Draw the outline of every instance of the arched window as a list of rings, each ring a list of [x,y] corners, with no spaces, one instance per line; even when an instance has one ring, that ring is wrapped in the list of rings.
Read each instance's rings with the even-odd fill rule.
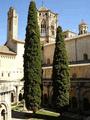
[[[42,20],[41,25],[41,35],[44,36],[46,35],[46,21],[44,20]]]
[[[50,59],[48,57],[47,62],[47,64],[50,64]]]
[[[84,110],[89,110],[90,108],[90,104],[88,98],[84,98],[83,101],[83,106]]]
[[[14,93],[11,93],[11,102],[14,102]]]
[[[20,92],[19,97],[19,101],[22,101],[23,97],[23,96]]]
[[[74,72],[72,75],[72,78],[76,78],[77,76],[76,72],[75,74]]]
[[[83,34],[83,31],[81,29],[81,34]]]
[[[51,25],[51,34],[54,35],[55,34],[54,29],[54,25]]]
[[[72,107],[73,108],[77,108],[77,101],[76,97],[72,97],[71,101]]]
[[[3,77],[4,75],[3,71],[1,76]]]
[[[42,70],[42,75],[43,73],[43,68]]]
[[[8,73],[8,77],[10,77],[10,73]]]
[[[83,55],[83,59],[86,60],[88,60],[88,56],[85,52]]]
[[[64,38],[67,38],[67,35],[64,35]]]
[[[3,120],[5,120],[5,116],[6,112],[4,108],[1,112],[1,116],[3,116]]]
[[[86,33],[86,30],[84,30],[84,33]]]
[[[42,45],[41,49],[43,52],[44,47]]]
[[[43,102],[46,106],[48,103],[48,95],[46,94],[44,94],[43,98]]]

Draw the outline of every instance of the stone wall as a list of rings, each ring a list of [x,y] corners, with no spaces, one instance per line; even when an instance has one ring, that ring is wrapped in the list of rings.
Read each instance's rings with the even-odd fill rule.
[[[0,120],[5,120],[3,119],[7,120],[11,120],[11,97],[12,85],[8,83],[0,83]]]

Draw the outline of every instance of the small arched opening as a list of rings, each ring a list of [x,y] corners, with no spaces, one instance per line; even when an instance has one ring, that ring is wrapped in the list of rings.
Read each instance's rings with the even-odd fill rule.
[[[83,34],[83,31],[81,30],[80,34]]]
[[[47,63],[49,66],[50,62],[50,58],[47,59]]]
[[[41,23],[41,36],[45,36],[46,34],[46,21],[43,19]]]
[[[84,110],[90,110],[90,104],[88,98],[84,98],[83,101],[83,106]]]
[[[43,100],[44,105],[47,105],[48,103],[48,96],[49,95],[45,94],[44,93]]]
[[[54,25],[55,24],[51,25],[51,31],[52,35],[55,35],[54,29]]]
[[[75,73],[73,73],[72,76],[73,79],[77,78],[77,74]]]
[[[84,61],[88,60],[88,56],[87,53],[84,53],[83,56],[83,60],[86,60]]]
[[[73,108],[77,108],[77,101],[76,97],[72,97],[71,100],[72,109]]]
[[[19,101],[22,101],[23,100],[23,96],[21,92],[19,95]]]
[[[8,107],[6,104],[7,103],[0,103],[0,120],[6,120],[8,116],[8,111],[6,110],[10,109]],[[7,109],[7,108],[8,108],[8,109]]]
[[[6,116],[5,117],[6,112],[4,108],[1,112],[1,114],[2,120],[5,120]]]
[[[11,93],[11,101],[13,104],[14,100],[14,93]]]

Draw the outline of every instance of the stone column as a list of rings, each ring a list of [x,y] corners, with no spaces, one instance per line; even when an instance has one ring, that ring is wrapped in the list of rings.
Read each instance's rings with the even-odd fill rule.
[[[18,103],[19,99],[18,101],[19,89],[17,85],[16,87],[16,101],[17,105]]]
[[[11,92],[7,92],[9,93],[5,95],[5,99],[7,104],[7,108],[5,112],[5,120],[11,120],[11,98],[10,100],[11,96]],[[8,98],[8,102],[7,100]]]

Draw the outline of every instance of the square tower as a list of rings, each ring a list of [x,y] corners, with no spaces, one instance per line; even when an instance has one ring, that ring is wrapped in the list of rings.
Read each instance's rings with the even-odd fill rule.
[[[53,11],[46,9],[48,8],[42,7],[38,10],[38,22],[40,30],[40,36],[41,44],[49,43],[54,42],[55,42],[56,35],[57,21],[57,14],[52,12]]]
[[[14,39],[17,39],[18,31],[18,16],[15,9],[11,7],[10,6],[8,13],[7,27],[7,41]]]

